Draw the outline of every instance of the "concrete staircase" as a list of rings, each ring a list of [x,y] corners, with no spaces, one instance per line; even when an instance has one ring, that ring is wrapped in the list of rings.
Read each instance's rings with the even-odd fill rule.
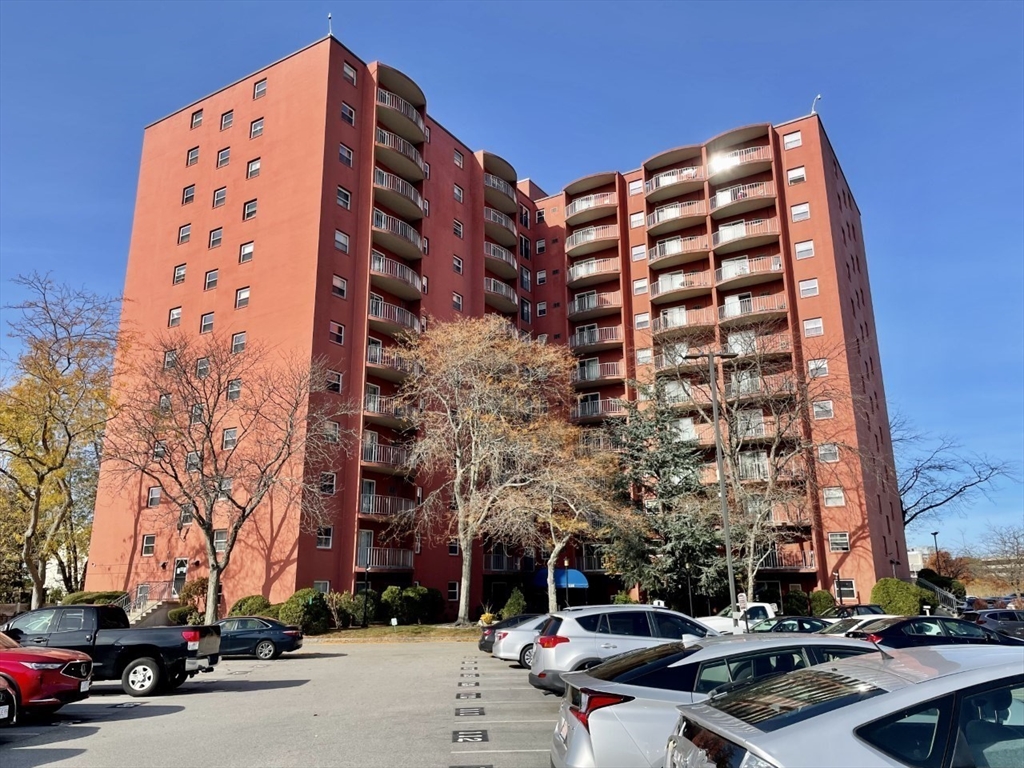
[[[955,595],[945,590],[922,578],[917,578],[916,582],[918,586],[930,592],[934,595],[935,600],[933,604],[933,614],[954,617],[959,615],[961,602]]]

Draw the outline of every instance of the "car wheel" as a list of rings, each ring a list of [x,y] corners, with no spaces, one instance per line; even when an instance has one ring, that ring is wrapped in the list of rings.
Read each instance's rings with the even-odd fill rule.
[[[277,649],[273,642],[269,640],[262,640],[255,646],[255,653],[256,657],[262,660],[270,660],[276,658],[277,654]]]
[[[144,657],[132,661],[126,666],[122,675],[122,687],[125,693],[134,697],[148,696],[154,694],[161,684],[162,672],[159,662],[152,658]]]
[[[164,684],[166,691],[174,690],[181,686],[189,677],[187,673],[183,670],[176,670],[168,675]]]
[[[533,649],[533,645],[532,643],[525,646],[521,651],[519,655],[519,665],[528,669],[532,667]]]

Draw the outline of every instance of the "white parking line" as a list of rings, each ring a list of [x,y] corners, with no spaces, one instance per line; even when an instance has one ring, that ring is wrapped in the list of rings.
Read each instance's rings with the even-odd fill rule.
[[[482,725],[502,724],[519,723],[556,723],[558,719],[528,720],[487,720],[485,716],[481,716],[478,721],[475,716],[473,722],[478,722]]]
[[[520,749],[516,750],[461,750],[457,751],[453,750],[450,754],[488,754],[511,753],[545,753],[550,752],[550,749]]]

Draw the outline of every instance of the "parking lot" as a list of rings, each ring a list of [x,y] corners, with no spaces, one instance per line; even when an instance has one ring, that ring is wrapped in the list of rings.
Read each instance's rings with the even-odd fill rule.
[[[212,673],[193,678],[171,695],[136,700],[123,694],[118,683],[97,683],[89,699],[66,707],[52,719],[23,721],[18,727],[0,730],[0,763],[6,768],[45,766],[185,766],[202,764],[224,766],[492,766],[496,768],[548,767],[548,751],[560,699],[531,688],[524,670],[478,651],[474,643],[309,644],[299,652],[268,663],[250,659],[224,659]]]

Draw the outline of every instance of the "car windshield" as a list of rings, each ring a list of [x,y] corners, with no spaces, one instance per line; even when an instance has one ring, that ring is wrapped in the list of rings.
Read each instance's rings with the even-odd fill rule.
[[[864,605],[862,606],[858,606],[857,611],[860,615],[880,614],[884,614],[883,610],[880,606],[874,605]]]
[[[21,645],[1,632],[0,633],[0,649],[5,649],[9,650],[19,648]]]
[[[848,619],[843,619],[835,623],[829,625],[818,631],[821,634],[844,634],[862,622],[860,618],[850,618]]]
[[[655,662],[665,662],[661,666],[666,666],[679,660],[700,648],[696,646],[687,647],[683,642],[671,642],[633,652],[621,654],[601,664],[586,670],[588,675],[599,680],[624,682],[620,678],[632,672]]]
[[[771,631],[774,626],[782,620],[779,618],[772,618],[770,619],[766,619],[755,625],[750,628],[751,632],[766,632]]]
[[[830,671],[809,670],[799,675],[783,675],[756,682],[740,690],[728,693],[709,701],[708,705],[765,732],[771,732],[787,726],[885,693],[882,689],[866,682]]]
[[[872,633],[875,633],[886,630],[896,625],[905,621],[906,617],[901,616],[897,617],[877,620],[864,625],[860,631],[867,631],[869,628]]]

